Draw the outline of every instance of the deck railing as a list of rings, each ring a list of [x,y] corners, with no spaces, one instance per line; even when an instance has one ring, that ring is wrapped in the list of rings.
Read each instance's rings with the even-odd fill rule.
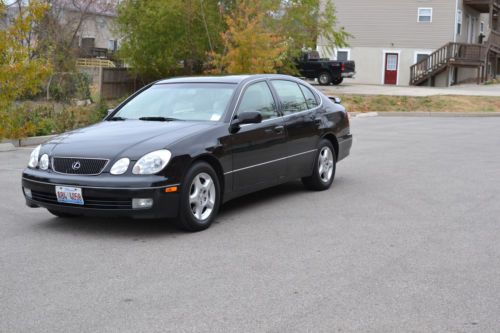
[[[492,46],[498,49],[500,49],[500,32],[498,32],[494,30],[492,30],[488,38],[488,43]]]
[[[416,84],[430,76],[430,75],[439,71],[449,64],[472,65],[480,65],[485,60],[487,49],[486,47],[480,44],[448,43],[431,54],[426,58],[410,67],[410,84]]]
[[[111,61],[112,60],[93,58],[78,58],[76,61],[76,65],[82,67],[96,67],[113,68],[117,66]]]

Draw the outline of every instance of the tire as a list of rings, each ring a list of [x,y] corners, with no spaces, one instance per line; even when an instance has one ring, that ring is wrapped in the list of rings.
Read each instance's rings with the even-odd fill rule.
[[[78,217],[78,215],[66,213],[61,212],[49,209],[47,209],[51,214],[59,218],[73,218]]]
[[[203,162],[199,162],[192,165],[186,174],[181,191],[179,215],[175,222],[179,228],[187,231],[194,232],[207,229],[212,224],[216,217],[220,205],[221,193],[219,179],[215,171],[208,163]]]
[[[314,161],[313,174],[308,177],[302,178],[302,181],[306,188],[316,191],[322,191],[330,188],[334,180],[336,168],[336,155],[332,144],[329,140],[322,139],[319,144],[317,153]]]
[[[341,77],[342,78],[338,78],[332,81],[332,84],[335,85],[339,85],[343,82],[343,78]]]
[[[331,81],[332,81],[332,77],[331,77],[330,73],[326,72],[323,72],[319,74],[318,78],[317,78],[320,85],[330,85]]]

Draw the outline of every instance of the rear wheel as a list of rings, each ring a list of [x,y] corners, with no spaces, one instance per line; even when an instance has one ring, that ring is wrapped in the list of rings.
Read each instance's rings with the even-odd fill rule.
[[[332,79],[330,74],[327,72],[322,72],[318,77],[318,81],[320,85],[330,85]]]
[[[200,231],[208,228],[214,220],[218,211],[220,203],[220,187],[219,180],[215,171],[210,165],[204,162],[200,162],[193,165],[187,172],[181,192],[181,198],[179,215],[176,221],[178,226],[182,229],[189,231]]]
[[[343,82],[343,78],[341,77],[342,78],[338,78],[332,81],[333,85],[339,85]]]
[[[335,176],[336,166],[336,156],[335,151],[330,141],[324,139],[321,140],[318,148],[318,152],[316,156],[314,165],[313,174],[309,177],[302,178],[302,181],[306,188],[317,191],[321,191],[326,190],[330,187],[333,182]]]
[[[78,215],[66,213],[61,212],[49,209],[47,210],[53,215],[60,218],[71,218],[78,217]]]

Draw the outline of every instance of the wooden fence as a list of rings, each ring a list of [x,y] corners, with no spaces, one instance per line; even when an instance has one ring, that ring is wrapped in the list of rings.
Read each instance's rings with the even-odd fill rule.
[[[100,68],[99,73],[99,78],[98,87],[101,98],[106,99],[115,99],[130,95],[145,85],[146,83],[131,74],[128,68]]]

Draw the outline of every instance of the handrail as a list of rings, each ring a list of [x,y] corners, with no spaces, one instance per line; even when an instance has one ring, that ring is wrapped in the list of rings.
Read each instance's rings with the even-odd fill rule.
[[[98,67],[113,68],[117,66],[110,60],[105,59],[89,58],[78,58],[76,61],[76,65],[80,67]]]
[[[434,72],[453,62],[465,64],[469,63],[472,64],[484,62],[485,60],[487,49],[484,45],[480,44],[454,43],[448,43],[435,51],[426,58],[415,64],[410,67],[410,84],[414,84],[428,76]]]

